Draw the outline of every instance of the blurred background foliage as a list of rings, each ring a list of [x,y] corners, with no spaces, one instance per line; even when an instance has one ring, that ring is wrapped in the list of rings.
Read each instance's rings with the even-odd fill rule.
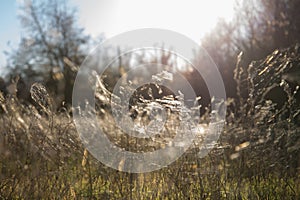
[[[19,88],[24,87],[26,91],[19,89],[19,96],[24,99],[28,99],[28,90],[33,82],[37,81],[41,81],[45,83],[52,93],[56,95],[59,104],[63,101],[67,103],[71,103],[72,88],[77,69],[87,55],[92,46],[105,39],[100,35],[97,41],[84,33],[84,29],[77,24],[76,9],[70,7],[67,2],[50,1],[35,1],[25,4],[20,9],[19,18],[24,29],[25,33],[22,37],[19,47],[7,52],[7,70],[6,77],[1,78],[0,84],[3,92],[16,75],[20,75],[19,84]],[[228,22],[221,19],[213,30],[204,37],[201,42],[203,46],[218,66],[224,80],[227,96],[232,97],[237,97],[236,84],[233,78],[237,55],[243,51],[243,66],[246,70],[251,61],[262,59],[276,49],[286,48],[299,42],[299,10],[300,4],[297,0],[276,0],[272,1],[254,0],[248,1],[236,1],[234,19]],[[196,71],[192,71],[186,70],[185,74],[189,79],[196,92],[202,96],[207,96],[207,92],[202,94],[201,91],[207,91],[205,84]],[[161,64],[168,63],[169,55],[163,55],[160,60]],[[120,75],[120,71],[116,71],[111,70],[111,75],[116,77]],[[200,65],[204,62],[200,54],[197,58]],[[122,65],[126,68],[128,61],[123,61]],[[299,69],[293,69],[298,72],[293,74],[299,74]],[[288,80],[297,81],[294,77]],[[208,100],[202,102],[207,105]]]
[[[24,29],[25,33],[22,37],[19,47],[8,52],[7,76],[1,79],[1,87],[5,89],[4,84],[4,79],[8,85],[13,76],[19,75],[21,79],[19,83],[29,85],[36,81],[41,81],[45,83],[53,94],[57,96],[58,101],[64,101],[70,104],[73,83],[76,76],[77,67],[82,63],[92,45],[99,41],[95,41],[90,36],[85,34],[83,28],[78,25],[77,21],[76,10],[72,8],[65,2],[50,1],[33,1],[24,5],[20,10],[19,18]],[[202,39],[202,45],[207,51],[219,68],[225,83],[226,90],[228,97],[236,97],[236,84],[233,78],[233,71],[235,67],[237,55],[242,51],[243,53],[243,65],[245,70],[252,60],[258,60],[263,58],[274,50],[288,47],[299,42],[299,10],[300,4],[297,0],[281,0],[269,1],[251,0],[249,1],[236,1],[234,20],[228,21],[220,20],[214,29]],[[194,74],[198,72],[185,71],[187,77],[188,76],[191,82],[197,83],[202,78]],[[165,64],[169,58],[166,56],[160,60]],[[28,98],[28,93],[23,92],[23,98]],[[199,55],[198,59],[200,64],[204,62]],[[204,89],[200,88],[196,88],[196,93]],[[104,38],[99,38],[100,42]]]

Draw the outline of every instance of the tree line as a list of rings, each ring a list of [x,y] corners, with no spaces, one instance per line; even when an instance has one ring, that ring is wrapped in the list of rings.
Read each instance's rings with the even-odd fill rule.
[[[7,73],[6,77],[0,79],[0,90],[4,93],[8,93],[8,88],[12,83],[16,82],[16,75],[18,75],[18,82],[19,94],[23,88],[28,89],[28,85],[37,81],[43,82],[59,102],[60,100],[71,104],[72,94],[72,89],[78,68],[83,61],[89,51],[91,45],[97,43],[89,35],[85,34],[84,29],[77,24],[77,19],[76,10],[70,7],[68,2],[64,1],[48,0],[50,1],[29,1],[23,4],[20,10],[20,20],[25,33],[18,47],[8,52]],[[213,30],[202,39],[202,45],[213,59],[220,71],[224,81],[228,97],[237,97],[236,84],[234,80],[234,71],[239,53],[243,51],[243,58],[240,64],[246,72],[251,61],[261,59],[272,52],[275,49],[281,49],[297,43],[300,38],[300,2],[296,0],[275,0],[271,1],[257,0],[244,0],[235,2],[235,16],[231,22],[220,20]],[[203,81],[197,72],[193,71],[183,72],[197,92],[203,96],[207,94],[207,90]],[[119,71],[111,72],[111,76],[117,78]],[[197,62],[203,62],[200,55]],[[242,95],[247,95],[248,91],[244,90]],[[204,95],[201,91],[206,91]]]

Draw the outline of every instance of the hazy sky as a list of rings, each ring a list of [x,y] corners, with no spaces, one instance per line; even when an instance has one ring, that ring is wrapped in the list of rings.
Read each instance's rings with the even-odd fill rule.
[[[17,11],[18,5],[17,7],[17,2],[12,0],[1,0],[0,7],[0,71],[5,63],[5,57],[3,53],[4,50],[8,50],[11,48],[8,46],[15,46],[18,44],[20,36],[20,26],[19,22],[17,18]]]
[[[199,43],[202,36],[215,26],[218,19],[222,17],[228,20],[232,18],[234,0],[171,0],[83,0],[69,0],[71,5],[78,8],[79,24],[84,27],[87,33],[93,36],[97,36],[103,32],[108,38],[126,31],[141,28],[160,28],[173,30],[185,35]],[[12,1],[14,0],[1,0],[0,7],[0,72],[5,63],[5,57],[2,51],[9,50],[8,41],[10,41],[10,46],[16,47],[20,39],[21,35],[20,23],[17,18],[18,2],[22,2],[22,0]]]
[[[151,27],[168,29],[179,32],[199,42],[204,33],[207,33],[210,29],[214,27],[218,19],[222,17],[229,20],[232,17],[234,0],[150,0],[91,0],[87,1],[77,0],[71,0],[71,2],[79,7],[80,24],[84,26],[89,33],[98,34],[102,32],[106,32],[106,36],[110,37],[123,32],[139,28],[151,28]]]

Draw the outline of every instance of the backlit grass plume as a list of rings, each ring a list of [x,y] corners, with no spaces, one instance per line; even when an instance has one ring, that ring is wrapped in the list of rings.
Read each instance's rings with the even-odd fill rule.
[[[31,97],[35,102],[36,103],[40,106],[43,111],[49,115],[53,110],[53,102],[46,88],[40,83],[34,83],[31,87],[30,91]]]

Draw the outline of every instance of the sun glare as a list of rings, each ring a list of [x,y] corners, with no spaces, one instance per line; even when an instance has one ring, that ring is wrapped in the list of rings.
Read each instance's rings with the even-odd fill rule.
[[[130,0],[125,1],[121,0],[111,1],[93,1],[88,4],[85,2],[77,0],[73,0],[75,4],[79,6],[79,19],[82,26],[85,27],[86,31],[94,36],[105,33],[106,37],[111,37],[120,33],[140,28],[159,28],[172,30],[183,34],[197,42],[216,25],[217,21],[221,18],[229,21],[233,15],[233,10],[234,0],[218,1],[220,0],[194,0],[190,1],[154,0],[150,1]]]

